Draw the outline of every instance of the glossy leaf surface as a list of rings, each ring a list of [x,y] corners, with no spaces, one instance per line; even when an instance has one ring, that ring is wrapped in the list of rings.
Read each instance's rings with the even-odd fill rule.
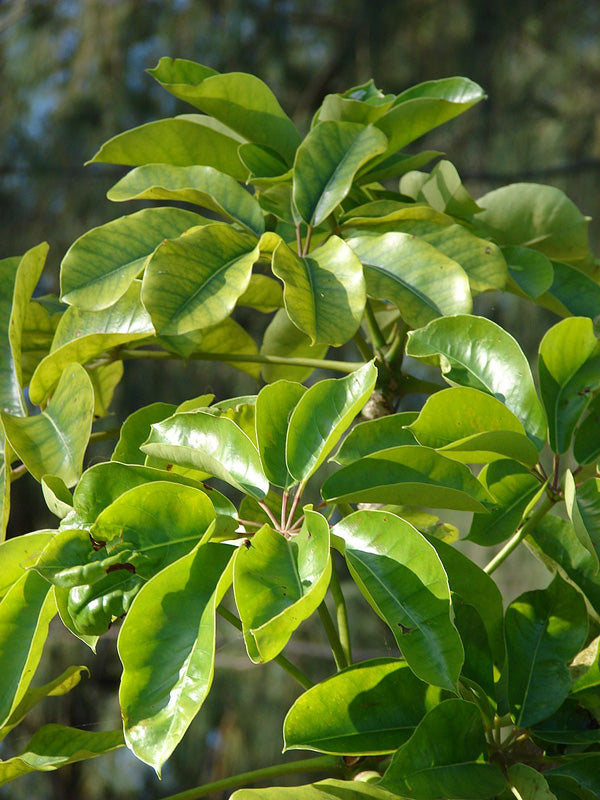
[[[464,656],[461,641],[451,619],[450,593],[446,574],[434,548],[419,532],[406,522],[387,512],[361,510],[350,515],[334,526],[332,533],[344,541],[343,550],[350,570],[361,591],[378,614],[389,626],[406,661],[417,677],[428,682],[454,691]]]
[[[224,417],[218,417],[199,411],[178,414],[164,421],[153,425],[148,439],[141,449],[148,454],[158,456],[169,462],[199,469],[224,480],[239,490],[261,499],[268,492],[268,482],[261,465],[259,453],[253,443],[233,421]]]
[[[22,535],[6,540],[0,544],[0,559],[3,567],[0,573],[0,599],[4,597],[10,588],[34,565],[44,548],[53,537],[55,531],[38,531]]]
[[[435,359],[440,365],[443,375],[449,383],[472,387],[488,392],[504,403],[521,422],[535,445],[541,447],[546,437],[546,422],[543,410],[537,396],[528,362],[515,339],[498,325],[482,317],[457,315],[432,321],[425,328],[409,333],[406,353],[416,358]]]
[[[294,164],[293,201],[302,221],[315,228],[330,215],[348,194],[357,171],[367,162],[386,150],[388,143],[386,136],[374,127],[347,122],[326,121],[313,128],[298,148]]]
[[[393,659],[381,659],[356,664],[315,686],[300,696],[289,710],[284,723],[285,749],[306,749],[326,753],[345,755],[379,754],[392,752],[407,740],[436,699],[430,688],[416,677],[404,661]]]
[[[598,560],[600,552],[600,478],[591,478],[576,487],[572,473],[568,470],[565,477],[565,502],[568,514],[579,540],[595,559],[598,568],[600,564]]]
[[[70,487],[76,483],[81,473],[84,455],[88,442],[93,418],[94,398],[92,386],[84,369],[78,364],[72,364],[64,370],[50,403],[42,413],[33,417],[13,417],[2,413],[2,423],[11,446],[19,456],[33,476],[39,481],[43,475],[50,473],[59,477]]]
[[[540,344],[538,368],[540,380],[540,390],[548,419],[549,444],[555,453],[563,453],[569,448],[576,424],[588,405],[592,393],[600,387],[600,346],[594,332],[592,320],[585,317],[574,317],[559,322],[545,334]]]
[[[119,439],[110,460],[131,464],[138,464],[143,465],[145,461],[145,456],[139,448],[150,434],[151,425],[161,421],[173,415],[177,408],[174,404],[161,402],[151,404],[135,411],[127,418],[121,427]]]
[[[244,637],[249,656],[255,662],[267,662],[280,653],[297,627],[315,611],[325,596],[331,575],[331,561],[329,549],[329,525],[320,514],[307,510],[301,532],[289,540],[266,525],[253,536],[250,548],[240,547],[237,553],[234,566],[234,587],[236,602],[244,630]]]
[[[374,784],[355,780],[347,781],[329,779],[316,783],[302,786],[249,789],[242,789],[235,792],[231,795],[231,800],[284,800],[330,800],[334,798],[338,800],[397,800],[398,796],[385,790]]]
[[[369,362],[354,372],[343,378],[322,381],[312,387],[305,393],[296,406],[290,418],[286,449],[287,466],[291,475],[298,481],[305,481],[322,463],[369,398],[374,387],[377,376],[377,371],[373,363]]]
[[[402,412],[358,423],[349,433],[336,453],[331,460],[341,465],[347,465],[373,453],[392,447],[408,445],[417,443],[412,433],[407,426],[414,422],[418,415],[417,412]]]
[[[142,299],[151,316],[158,333],[164,335],[176,335],[217,324],[228,316],[239,297],[247,288],[253,263],[258,257],[258,246],[254,237],[237,231],[225,224],[213,224],[162,244],[151,258],[145,272],[142,293]]]
[[[583,646],[587,632],[588,622],[584,599],[577,591],[557,575],[547,589],[527,592],[511,603],[506,612],[506,633],[508,664],[508,689],[510,705],[516,716],[516,724],[524,728],[544,719],[557,710],[568,694],[571,682],[567,664]]]
[[[213,676],[216,633],[216,607],[231,583],[231,571],[228,567],[233,550],[225,545],[209,543],[175,562],[158,574],[140,591],[121,629],[118,642],[119,655],[123,664],[123,674],[119,696],[123,715],[126,741],[136,756],[153,767],[160,774],[161,766],[177,745],[200,708],[210,688]]]
[[[488,751],[480,713],[475,704],[458,699],[449,699],[434,707],[422,721],[411,738],[398,750],[384,776],[382,786],[401,795],[407,795],[418,800],[435,800],[442,797],[478,800],[499,794],[505,786],[505,780],[499,768],[483,761],[483,754]]]
[[[284,488],[291,486],[295,482],[288,470],[286,462],[286,441],[289,417],[306,390],[301,384],[287,381],[278,381],[262,388],[256,400],[256,428],[257,444],[265,474],[269,481],[275,485]]]
[[[133,169],[107,192],[108,199],[119,202],[137,199],[178,201],[199,205],[239,223],[251,233],[260,236],[264,230],[264,223],[262,211],[255,199],[232,177],[209,166],[197,166],[185,167],[166,164],[150,164]]]
[[[538,453],[519,420],[504,404],[491,395],[469,387],[454,387],[436,393],[428,398],[416,421],[411,424],[410,430],[420,444],[441,450],[445,455],[467,463],[475,463],[491,461],[503,456],[514,459],[530,466],[537,463]]]
[[[274,274],[283,281],[285,307],[292,322],[310,338],[312,344],[324,344],[340,346],[353,336],[360,324],[363,315],[366,298],[365,284],[361,264],[347,244],[337,236],[333,236],[323,245],[304,257],[299,257],[282,241],[273,254],[272,267]]]
[[[376,236],[356,236],[349,239],[348,243],[365,267],[367,290],[370,296],[391,301],[397,306],[406,322],[413,328],[424,326],[431,320],[444,315],[470,312],[472,307],[468,278],[461,266],[431,245],[409,234],[392,232]]]
[[[374,453],[341,469],[326,479],[322,486],[322,496],[326,501],[390,503],[483,512],[495,505],[492,497],[466,466],[429,448],[408,445],[395,447]]]
[[[175,208],[148,208],[136,213],[116,219],[86,232],[71,245],[61,264],[61,296],[63,301],[85,310],[101,310],[114,304],[123,294],[143,269],[147,260],[157,246],[166,239],[176,238],[193,226],[201,224],[205,221],[193,212]]]

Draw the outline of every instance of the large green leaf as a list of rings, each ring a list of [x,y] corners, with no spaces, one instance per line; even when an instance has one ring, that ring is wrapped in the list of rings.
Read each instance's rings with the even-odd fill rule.
[[[282,240],[274,252],[272,267],[274,274],[284,282],[284,300],[287,313],[296,326],[310,337],[311,343],[341,346],[354,335],[362,319],[366,298],[365,284],[361,263],[344,241],[334,235],[324,244],[305,257],[298,257]]]
[[[58,475],[69,487],[76,483],[81,473],[84,455],[88,442],[93,419],[94,397],[92,385],[83,367],[78,364],[72,364],[65,368],[50,402],[41,414],[31,417],[15,417],[5,414],[0,415],[6,436],[12,448],[18,455],[31,473],[39,482],[44,474]]]
[[[537,463],[538,453],[531,440],[527,438],[523,425],[507,407],[493,396],[470,387],[454,387],[436,393],[428,398],[416,421],[410,425],[410,430],[420,444],[441,450],[445,455],[466,463],[477,463],[491,461],[504,456],[531,466]]]
[[[95,732],[54,724],[48,724],[39,728],[27,744],[25,750],[18,755],[0,762],[0,785],[32,772],[37,771],[48,772],[73,763],[102,755],[123,745],[123,734],[121,730]]]
[[[592,320],[586,317],[576,317],[563,320],[546,332],[540,344],[538,366],[541,396],[547,413],[549,443],[555,453],[563,453],[569,448],[575,427],[590,401],[591,393],[600,388],[600,345],[595,335]]]
[[[489,192],[476,202],[485,210],[477,215],[477,221],[484,224],[501,244],[517,245],[538,250],[551,258],[567,261],[583,259],[588,255],[588,229],[589,219],[583,216],[571,200],[558,188],[546,185],[527,183],[514,183]]]
[[[467,275],[460,265],[429,244],[410,234],[391,232],[377,236],[367,235],[351,237],[347,242],[364,265],[367,291],[371,296],[391,301],[397,306],[408,325],[415,329],[442,315],[471,312],[472,304]]]
[[[374,81],[370,80],[364,84],[349,89],[343,93],[329,94],[325,97],[313,121],[313,125],[329,120],[346,121],[360,123],[365,125],[373,122],[385,113],[391,106],[397,97],[391,94],[386,95],[374,85]]]
[[[440,797],[479,800],[499,794],[505,786],[505,779],[498,767],[484,762],[487,746],[480,712],[475,704],[459,699],[449,699],[434,707],[422,721],[411,738],[396,753],[383,778],[382,786],[400,795],[406,795],[417,800],[436,800]]]
[[[575,698],[569,697],[555,713],[532,728],[532,733],[536,738],[548,743],[574,745],[585,745],[596,744],[600,742],[600,730],[593,714],[584,707],[593,691],[593,689],[584,694],[578,694]]]
[[[514,763],[508,769],[508,782],[513,790],[513,794],[517,794],[521,800],[557,800],[556,796],[550,789],[547,782],[542,774],[537,770],[532,767],[522,763]]]
[[[600,303],[600,286],[597,276],[588,275],[574,266],[553,260],[552,265],[554,276],[552,284],[547,292],[540,296],[537,300],[538,304],[546,307],[561,316],[577,315],[595,317]]]
[[[87,667],[74,665],[69,667],[58,677],[43,685],[28,689],[24,694],[20,702],[14,709],[10,717],[0,729],[0,740],[4,739],[13,728],[17,726],[36,705],[48,696],[60,696],[69,692],[78,685],[83,674],[90,675]]]
[[[231,800],[370,800],[398,800],[398,795],[388,792],[377,785],[359,780],[345,781],[333,779],[329,779],[317,783],[293,787],[280,787],[238,790],[231,795]]]
[[[263,356],[283,357],[287,359],[300,358],[322,359],[329,348],[328,344],[311,345],[310,338],[291,321],[286,310],[282,308],[277,311],[265,331],[260,352]],[[272,382],[281,379],[303,381],[313,372],[314,367],[308,366],[293,366],[285,364],[265,364],[262,369],[262,375],[265,381]]]
[[[50,354],[44,358],[36,369],[31,380],[29,391],[32,402],[40,404],[54,388],[58,382],[66,366],[72,362],[87,363],[103,353],[123,344],[132,342],[152,336],[154,332],[150,317],[140,302],[141,283],[135,281],[116,303],[108,308],[100,311],[82,311],[75,307],[69,308],[62,317],[57,329]]]
[[[290,165],[297,147],[301,140],[298,132],[267,85],[254,75],[237,72],[221,74],[213,72],[209,74],[201,64],[190,68],[190,62],[178,59],[162,58],[156,67],[149,72],[165,89],[220,121],[252,142],[265,145],[279,153]]]
[[[183,466],[195,468],[220,478],[241,491],[262,499],[268,491],[268,481],[263,471],[258,451],[250,439],[233,421],[225,417],[217,417],[202,411],[177,414],[162,422],[153,425],[149,437],[141,448],[144,452]]]
[[[239,548],[234,565],[234,587],[236,603],[244,629],[244,637],[249,656],[255,662],[266,662],[278,655],[285,646],[297,627],[315,611],[324,598],[331,576],[331,560],[329,546],[329,527],[324,517],[307,507],[301,532],[288,539],[266,525],[252,537],[251,546]]]
[[[579,785],[593,792],[598,796],[600,793],[600,755],[596,753],[592,754],[584,754],[577,758],[553,768],[545,773],[545,777],[552,778],[555,776],[562,776],[574,778]]]
[[[320,465],[370,397],[377,378],[377,370],[372,362],[369,362],[344,378],[324,380],[314,385],[305,393],[296,406],[290,418],[287,438],[286,453],[287,466],[291,475],[298,481],[306,481]]]
[[[279,282],[265,275],[256,273],[252,275],[250,282],[246,290],[238,300],[238,305],[249,307],[264,313],[270,313],[282,307],[283,307],[283,297],[281,285]]]
[[[591,478],[583,482],[580,486],[576,486],[572,473],[567,471],[565,477],[565,485],[564,492],[567,511],[578,538],[585,548],[589,551],[596,562],[596,569],[600,568],[600,478]]]
[[[467,110],[486,96],[479,85],[463,77],[451,77],[438,80],[424,82],[408,89],[399,95],[388,112],[374,123],[385,133],[389,140],[389,145],[385,155],[394,153],[432,129],[452,119]]]
[[[576,460],[579,464],[588,464],[600,460],[600,394],[593,399],[588,408],[588,413],[576,432],[573,444],[573,453]]]
[[[540,483],[531,472],[520,464],[510,459],[500,459],[484,467],[478,477],[496,501],[497,506],[488,513],[474,515],[467,539],[484,546],[492,546],[501,542],[513,535],[521,522],[523,514],[541,488]]]
[[[455,166],[450,161],[443,159],[434,166],[430,174],[418,172],[418,171],[405,174],[400,182],[400,192],[405,195],[411,196],[417,201],[427,202],[435,209],[456,217],[468,218],[482,210],[473,199],[462,182]],[[414,187],[415,191],[411,191]]]
[[[202,206],[239,223],[250,232],[260,236],[264,231],[264,222],[262,210],[254,198],[232,177],[209,166],[195,166],[185,167],[166,164],[148,164],[132,170],[113,186],[107,194],[108,199],[115,201],[126,201],[136,199],[177,201],[195,204]]]
[[[227,317],[248,285],[253,264],[259,256],[258,244],[254,236],[237,231],[228,225],[217,223],[204,227],[162,244],[148,261],[143,281],[142,298],[159,335],[176,335],[215,325]]]
[[[596,561],[592,555],[580,542],[571,523],[548,513],[537,525],[526,541],[536,556],[553,571],[558,571],[563,577],[582,591],[588,600],[596,616],[600,617],[600,579]]]
[[[363,165],[386,150],[388,143],[386,136],[374,127],[348,122],[326,121],[314,127],[298,148],[294,165],[293,192],[293,202],[302,220],[312,227],[316,227],[332,213],[347,195],[357,172]]]
[[[504,662],[505,651],[504,634],[504,612],[502,596],[495,582],[474,562],[454,547],[434,536],[427,536],[428,540],[436,551],[446,572],[452,593],[460,597],[466,603],[470,604],[479,614],[485,627],[489,644],[495,663],[501,667]]]
[[[378,614],[389,625],[405,659],[417,677],[429,683],[455,691],[464,655],[461,640],[451,620],[450,591],[446,574],[436,551],[422,535],[408,523],[388,512],[360,510],[346,517],[333,528],[332,534],[342,540],[344,553],[350,570],[361,591]]]
[[[22,257],[7,258],[0,261],[0,283],[2,290],[0,297],[0,410],[13,415],[23,416],[27,413],[22,393],[21,343],[26,314],[28,305],[43,268],[48,250],[48,245],[44,243],[30,250]]]
[[[432,449],[415,445],[393,447],[371,454],[339,470],[324,481],[322,488],[323,498],[330,502],[363,502],[403,504],[481,512],[486,511],[494,505],[493,498],[465,465],[446,457]]]
[[[354,665],[313,687],[299,697],[289,710],[284,723],[285,750],[304,749],[340,755],[374,755],[393,752],[408,739],[427,711],[439,700],[428,685],[416,678],[404,660],[380,659]]]
[[[293,410],[306,391],[305,387],[298,383],[286,381],[278,381],[264,387],[259,393],[256,402],[256,429],[257,445],[265,474],[270,482],[277,486],[284,488],[288,488],[295,482],[288,470],[286,462],[286,440],[289,418]]]
[[[38,531],[22,535],[6,540],[0,544],[0,559],[2,566],[0,573],[0,600],[4,597],[11,587],[34,565],[44,548],[53,537],[55,531]]]
[[[21,352],[22,383],[25,387],[29,383],[34,372],[40,362],[50,351],[55,332],[63,312],[53,313],[48,310],[39,302],[33,300],[27,305],[22,331]]]
[[[138,464],[143,465],[145,461],[145,456],[139,448],[149,436],[152,424],[162,421],[176,412],[177,408],[174,404],[158,402],[143,407],[132,413],[121,426],[119,439],[111,456],[111,460],[131,464]]]
[[[520,727],[527,727],[546,718],[559,708],[569,693],[571,680],[567,664],[579,651],[584,644],[588,628],[587,612],[584,599],[581,594],[557,575],[547,589],[528,592],[515,599],[507,609],[505,619],[506,631],[509,703],[516,716],[516,724]]]
[[[514,338],[494,322],[478,316],[457,315],[452,317],[435,319],[424,328],[409,333],[406,351],[411,357],[424,358],[439,363],[444,377],[449,383],[472,387],[490,393],[503,402],[522,423],[527,433],[537,447],[541,447],[546,438],[546,422],[543,409],[538,399],[527,359]]]
[[[560,800],[597,800],[597,795],[584,787],[574,778],[567,776],[553,775],[546,773],[545,779],[549,787]]]
[[[204,223],[204,219],[189,211],[175,208],[148,208],[133,214],[122,217],[88,231],[76,240],[68,250],[61,264],[61,296],[63,301],[86,310],[101,310],[114,304],[123,294],[143,269],[148,258],[159,244],[166,239],[176,238],[193,226]]]
[[[34,571],[29,571],[16,581],[0,602],[0,671],[2,675],[2,682],[0,688],[0,727],[7,722],[27,691],[41,657],[44,644],[48,634],[48,626],[57,611],[50,584]]]
[[[183,166],[203,165],[210,166],[243,182],[247,178],[248,170],[239,158],[238,147],[245,139],[208,117],[189,116],[155,121],[132,129],[109,139],[89,162],[107,162],[134,166],[161,163]]]
[[[6,442],[3,431],[0,428],[0,543],[4,542],[10,513],[11,466],[13,457],[10,445]]]
[[[415,421],[418,412],[401,412],[358,423],[350,432],[334,456],[330,459],[341,465],[347,465],[375,452],[397,446],[416,444],[416,441],[408,426]]]
[[[183,557],[160,572],[142,588],[131,608],[119,634],[118,649],[123,666],[123,673],[119,695],[127,744],[137,757],[154,767],[159,775],[162,765],[178,744],[209,692],[213,677],[216,635],[216,607],[231,584],[230,563],[233,549],[225,545],[209,543]]]

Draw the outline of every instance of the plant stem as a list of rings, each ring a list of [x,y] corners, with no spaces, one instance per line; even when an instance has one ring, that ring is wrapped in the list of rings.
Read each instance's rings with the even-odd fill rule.
[[[386,345],[386,341],[377,321],[373,310],[369,300],[367,300],[365,307],[365,318],[368,326],[372,344],[377,351],[381,351]]]
[[[359,328],[354,335],[353,339],[361,356],[367,361],[371,360],[374,355],[366,340],[362,334]]]
[[[313,229],[312,225],[307,225],[307,232],[305,240],[304,247],[302,251],[302,256],[307,256],[308,254],[312,237]]]
[[[281,653],[272,660],[281,667],[306,689],[311,688],[314,684],[306,674],[293,664],[283,655]],[[243,632],[243,627],[241,621],[231,612],[226,608],[221,605],[217,606],[217,612],[221,616],[238,630]]]
[[[335,567],[333,564],[330,588],[336,607],[336,616],[340,643],[344,652],[346,660],[348,664],[352,664],[351,641],[346,603]]]
[[[15,481],[24,476],[28,472],[27,468],[23,463],[17,467],[10,470],[9,475],[9,479],[11,483]]]
[[[96,442],[110,440],[118,438],[120,434],[120,431],[117,427],[112,429],[108,429],[104,431],[100,431],[91,433],[89,440],[91,442]]]
[[[265,501],[257,500],[258,504],[265,512],[276,530],[280,530],[280,526],[279,522],[271,510],[268,506]]]
[[[493,573],[536,526],[539,522],[550,510],[555,504],[557,500],[550,496],[546,496],[541,504],[538,508],[523,524],[505,545],[490,561],[483,569],[489,575]]]
[[[326,604],[324,599],[318,607],[319,616],[331,647],[336,665],[338,670],[343,669],[349,665],[343,648],[332,618]]]
[[[288,529],[292,526],[293,520],[294,515],[298,506],[300,499],[304,490],[306,484],[307,483],[303,482],[298,485],[287,519],[285,527]]]
[[[283,490],[282,499],[280,520],[281,520],[280,524],[282,529],[286,528],[287,513],[288,501],[289,497],[289,493],[287,490]]]
[[[296,228],[296,232],[297,252],[299,257],[303,256],[302,255],[302,246],[301,227],[299,222],[295,227]]]
[[[343,774],[339,758],[331,756],[320,756],[262,768],[232,776],[166,797],[164,800],[194,800],[205,797],[210,794],[272,779],[280,776],[313,772]]]
[[[163,350],[123,349],[117,351],[117,358],[122,360],[141,359],[147,358],[165,360],[169,359],[192,360],[217,361],[236,363],[249,363],[272,364],[305,367],[328,370],[344,373],[350,373],[363,366],[365,362],[347,362],[322,359],[276,356],[258,354],[245,354],[219,353],[200,351],[196,351],[184,359],[177,355]]]

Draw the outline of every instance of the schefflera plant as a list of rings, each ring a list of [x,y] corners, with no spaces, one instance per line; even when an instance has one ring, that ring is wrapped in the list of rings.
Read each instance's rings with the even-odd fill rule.
[[[184,201],[188,208],[156,205],[84,233],[67,252],[61,267],[61,298],[31,298],[44,265],[46,245],[2,262],[0,381],[3,435],[2,530],[8,516],[11,481],[30,471],[61,525],[1,543],[0,618],[0,737],[9,733],[41,698],[73,689],[85,670],[75,665],[43,687],[30,686],[54,614],[89,647],[124,616],[119,635],[123,731],[99,733],[52,725],[41,728],[20,755],[0,763],[0,781],[98,755],[124,744],[159,772],[204,702],[213,678],[217,613],[240,629],[251,661],[275,661],[305,689],[284,718],[284,747],[322,753],[190,790],[187,799],[288,773],[321,772],[333,777],[305,787],[238,790],[235,800],[342,798],[591,798],[600,796],[598,619],[600,482],[600,351],[592,320],[600,309],[597,263],[588,251],[587,220],[559,190],[530,183],[502,187],[474,201],[449,160],[421,172],[440,152],[403,153],[404,146],[483,99],[481,87],[462,77],[427,82],[397,95],[384,95],[371,83],[325,98],[304,140],[268,88],[253,75],[225,74],[188,61],[165,59],[150,73],[168,90],[201,111],[151,123],[114,137],[92,159],[134,166],[108,193],[113,200]],[[142,407],[124,422],[110,461],[82,469],[87,443],[108,435],[92,428],[107,410],[127,359],[223,360],[266,382],[257,394],[214,402],[212,395]],[[566,317],[544,334],[539,350],[537,391],[528,361],[514,338],[499,325],[471,313],[474,295],[503,288]],[[354,664],[343,589],[336,570],[343,562],[362,596],[397,639],[398,655]],[[555,575],[546,589],[525,592],[504,610],[492,573],[523,542]],[[282,652],[300,624],[316,612],[329,640],[337,671],[318,685]],[[483,570],[452,545],[459,531],[442,518],[445,510],[466,513],[467,538],[481,546],[503,546]],[[272,314],[259,345],[236,319],[239,307]],[[420,412],[402,410],[405,394],[428,395]],[[303,386],[316,367],[345,375]],[[319,470],[328,459],[339,467],[320,481]],[[188,210],[190,203],[212,213],[210,219]],[[329,347],[343,347],[336,360],[328,357]]]

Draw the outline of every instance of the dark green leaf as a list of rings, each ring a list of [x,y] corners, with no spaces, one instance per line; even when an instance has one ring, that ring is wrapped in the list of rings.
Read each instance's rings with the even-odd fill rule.
[[[498,767],[483,762],[487,746],[480,713],[476,705],[459,699],[449,699],[434,707],[422,721],[411,738],[397,752],[383,778],[382,786],[399,794],[405,794],[417,800],[436,800],[440,797],[479,800],[499,794],[505,786],[505,780]]]
[[[546,307],[561,316],[579,315],[594,318],[600,305],[600,286],[597,279],[586,274],[573,266],[554,260],[552,264],[554,277],[550,290],[537,299],[538,304]]]
[[[354,665],[315,686],[299,697],[289,710],[284,723],[285,750],[304,749],[342,755],[374,755],[392,752],[408,739],[425,714],[440,699],[433,696],[431,687],[417,679],[404,660],[380,659]]]
[[[548,257],[533,249],[512,245],[508,245],[502,248],[502,253],[506,260],[510,276],[518,288],[528,297],[535,300],[552,286],[554,275],[552,264]]]
[[[518,797],[522,800],[557,800],[557,798],[550,789],[544,776],[537,770],[532,767],[522,763],[517,763],[511,765],[508,769],[508,781],[513,791],[513,796],[518,793]]]
[[[334,526],[332,534],[342,540],[344,554],[354,579],[373,608],[392,630],[402,654],[417,677],[429,683],[455,691],[464,655],[460,638],[451,620],[450,591],[446,574],[434,548],[420,533],[406,522],[388,512],[360,510],[350,515]]]
[[[289,473],[286,462],[286,441],[289,417],[306,390],[301,384],[287,381],[278,381],[262,388],[256,400],[256,430],[257,444],[265,474],[270,482],[279,487],[288,488],[293,484],[294,480]]]
[[[597,754],[583,755],[568,762],[552,769],[545,773],[545,777],[550,778],[556,776],[562,776],[574,778],[580,786],[585,788],[597,795],[600,794],[600,755],[596,753]]]
[[[588,408],[588,413],[579,427],[575,435],[573,446],[573,454],[578,463],[583,464],[588,464],[600,459],[600,395],[593,399]]]

